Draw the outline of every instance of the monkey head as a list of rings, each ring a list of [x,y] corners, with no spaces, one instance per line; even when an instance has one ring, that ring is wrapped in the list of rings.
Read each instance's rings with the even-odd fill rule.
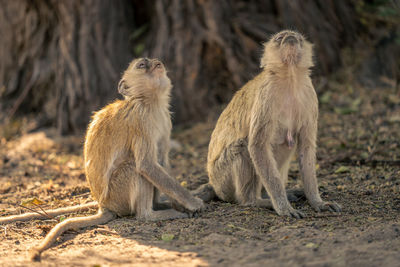
[[[171,82],[166,73],[166,70],[163,63],[159,59],[139,58],[132,61],[127,69],[124,73],[118,85],[118,92],[126,98],[137,97],[143,95],[149,95],[153,94],[158,95],[169,94],[171,87]]]
[[[270,65],[275,67],[280,65],[289,66],[295,66],[308,68],[313,66],[312,57],[312,44],[305,40],[304,36],[297,32],[296,31],[284,30],[272,36],[268,42],[264,44],[264,52],[263,56],[261,60],[261,67],[264,68]]]

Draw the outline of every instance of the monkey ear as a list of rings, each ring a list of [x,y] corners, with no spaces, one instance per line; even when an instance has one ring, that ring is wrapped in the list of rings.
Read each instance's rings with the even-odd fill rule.
[[[126,88],[125,80],[121,79],[119,83],[118,84],[118,91],[121,95],[125,96],[126,95],[126,91],[127,87]]]
[[[264,68],[266,65],[267,61],[266,56],[266,52],[265,52],[267,48],[266,49],[267,43],[263,43],[264,49],[263,48],[263,53],[260,63],[260,68]]]
[[[266,64],[265,63],[262,57],[260,64],[260,68],[264,68]]]
[[[266,65],[266,57],[264,54],[263,57],[261,59],[260,64],[260,68],[264,68]]]

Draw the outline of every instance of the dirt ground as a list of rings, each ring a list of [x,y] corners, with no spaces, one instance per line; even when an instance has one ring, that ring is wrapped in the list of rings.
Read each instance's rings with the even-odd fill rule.
[[[143,222],[131,217],[117,219],[105,225],[69,231],[60,237],[56,245],[44,253],[40,263],[32,263],[27,260],[27,252],[29,248],[39,243],[50,228],[57,223],[53,220],[22,222],[0,226],[0,266],[341,266],[400,266],[400,90],[396,85],[373,89],[348,86],[344,86],[337,82],[321,83],[317,88],[320,100],[318,171],[320,190],[324,199],[340,203],[344,211],[340,214],[314,212],[303,198],[292,204],[308,216],[304,219],[292,219],[279,217],[271,210],[247,207],[216,201],[209,204],[206,210],[197,218],[158,222]],[[0,217],[28,211],[19,204],[35,197],[44,203],[43,208],[55,208],[92,201],[84,176],[82,154],[82,136],[56,137],[53,129],[44,129],[24,134],[10,140],[2,139],[0,150]],[[172,172],[184,186],[192,190],[208,180],[205,169],[208,142],[214,123],[212,122],[176,128],[173,135],[175,143],[171,153]],[[301,188],[298,167],[292,163],[288,188]],[[96,210],[84,213],[69,216],[84,216]]]

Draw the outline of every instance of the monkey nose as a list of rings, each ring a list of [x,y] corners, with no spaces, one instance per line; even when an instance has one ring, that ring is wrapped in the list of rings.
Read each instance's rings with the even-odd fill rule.
[[[292,36],[289,36],[285,38],[283,42],[286,43],[290,44],[291,45],[297,44],[298,43],[298,39],[297,41],[296,37]]]

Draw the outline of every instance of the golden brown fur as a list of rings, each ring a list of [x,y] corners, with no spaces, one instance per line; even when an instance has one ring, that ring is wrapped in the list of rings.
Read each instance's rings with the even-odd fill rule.
[[[133,61],[123,75],[118,87],[119,92],[124,96],[125,100],[118,100],[95,113],[89,126],[87,132],[84,149],[85,171],[93,197],[98,202],[99,212],[95,215],[68,219],[56,225],[48,234],[41,244],[33,249],[31,254],[32,260],[39,260],[41,252],[50,247],[59,235],[70,228],[77,228],[106,223],[117,216],[133,215],[146,220],[162,220],[189,217],[186,213],[179,212],[158,201],[160,192],[166,194],[173,202],[190,214],[201,210],[204,206],[203,201],[193,196],[168,174],[169,163],[168,159],[171,124],[169,108],[169,96],[171,88],[171,83],[161,62],[155,59],[142,58]],[[96,202],[85,205],[53,211],[58,215],[62,211],[72,212],[84,208],[96,206]],[[17,217],[13,217],[0,221],[5,222],[15,221]],[[20,220],[30,216],[19,216]]]
[[[317,132],[318,100],[310,78],[310,69],[313,65],[312,60],[312,46],[301,34],[291,31],[283,31],[272,37],[270,41],[265,44],[265,50],[261,62],[262,72],[238,91],[221,115],[212,134],[209,149],[207,166],[210,182],[218,197],[223,200],[248,205],[254,205],[264,207],[273,207],[278,214],[300,218],[304,215],[289,204],[285,190],[290,160],[295,152],[299,153],[300,168],[303,179],[305,194],[314,209],[340,211],[340,207],[336,204],[322,201],[319,195],[315,171],[315,156]],[[271,201],[261,198],[262,185],[266,189]]]

